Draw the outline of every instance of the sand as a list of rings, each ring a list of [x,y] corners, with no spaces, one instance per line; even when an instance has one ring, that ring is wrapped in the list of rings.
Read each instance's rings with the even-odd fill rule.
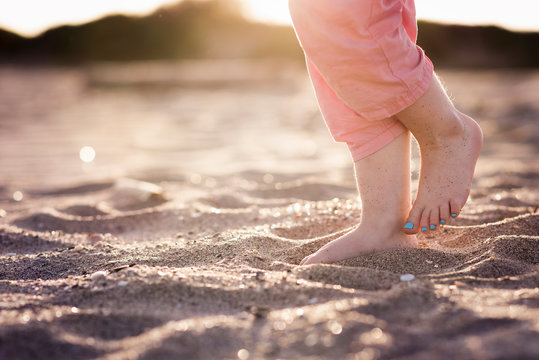
[[[435,233],[420,236],[420,248],[370,254],[331,265],[297,266],[300,259],[356,225],[361,215],[349,154],[343,145],[333,143],[322,122],[302,65],[273,62],[197,62],[91,66],[78,68],[38,68],[0,66],[0,359],[530,359],[539,357],[539,211],[539,72],[490,71],[440,71],[457,105],[477,118],[487,137],[470,200],[457,220]],[[82,146],[93,146],[97,157],[87,164],[78,156]],[[415,152],[413,179],[416,184],[418,160]]]

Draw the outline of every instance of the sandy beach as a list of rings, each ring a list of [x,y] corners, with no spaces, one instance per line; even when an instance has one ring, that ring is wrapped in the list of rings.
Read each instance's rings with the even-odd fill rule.
[[[298,266],[301,259],[332,239],[354,228],[361,215],[350,156],[345,146],[333,142],[321,118],[302,63],[275,62],[202,61],[175,63],[104,64],[69,68],[0,67],[0,359],[456,359],[539,359],[539,71],[439,71],[457,105],[477,119],[485,133],[485,144],[478,165],[470,200],[459,218],[441,230],[420,236],[420,248],[373,253],[332,265]],[[414,148],[413,182],[416,187],[419,160]]]

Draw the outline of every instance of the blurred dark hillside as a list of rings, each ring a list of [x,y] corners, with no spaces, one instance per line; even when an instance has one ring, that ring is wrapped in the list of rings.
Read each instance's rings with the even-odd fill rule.
[[[507,67],[539,67],[539,33],[529,33],[513,32],[494,26],[474,26],[444,25],[426,22],[419,22],[419,30],[418,43],[437,66],[450,67],[466,67],[473,68],[488,67],[492,68]]]
[[[64,26],[52,29],[36,37],[27,39],[0,29],[0,61],[30,64],[35,63],[75,64],[94,61],[117,61],[193,59],[200,58],[260,58],[269,57],[303,59],[292,28],[284,26],[273,26],[249,22],[238,13],[238,5],[233,0],[223,1],[201,1],[187,0],[178,4],[160,9],[146,17],[110,16],[81,26]],[[419,43],[438,67],[539,67],[539,33],[516,33],[494,27],[450,26],[421,22]]]
[[[281,57],[300,57],[300,52],[292,30],[285,26],[277,27],[249,22],[242,17],[237,10],[239,6],[233,0],[221,1],[203,1],[187,0],[172,6],[164,7],[145,17],[111,16],[89,23],[78,26],[63,26],[49,30],[36,37],[28,39],[0,30],[0,61],[25,62],[79,63],[89,61],[114,61],[197,58],[235,58],[276,56]]]

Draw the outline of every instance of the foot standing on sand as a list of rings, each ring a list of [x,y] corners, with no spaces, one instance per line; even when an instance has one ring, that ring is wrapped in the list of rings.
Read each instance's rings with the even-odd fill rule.
[[[433,65],[416,43],[417,27],[414,0],[289,0],[289,6],[296,33],[305,53],[309,72],[323,116],[334,140],[347,143],[354,161],[357,182],[362,204],[361,222],[355,230],[329,243],[303,260],[300,264],[331,263],[369,252],[392,248],[417,246],[416,233],[434,231],[458,215],[468,198],[476,162],[482,145],[482,131],[474,120],[456,109],[446,94],[433,70]],[[421,169],[417,196],[410,207],[410,133],[417,139],[421,152]]]

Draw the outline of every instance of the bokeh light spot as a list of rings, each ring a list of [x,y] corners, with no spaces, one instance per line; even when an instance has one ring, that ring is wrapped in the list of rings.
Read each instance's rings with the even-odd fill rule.
[[[249,354],[248,350],[244,349],[240,349],[237,354],[238,358],[238,359],[243,360],[247,360],[249,358]]]
[[[335,321],[330,321],[328,324],[328,329],[332,334],[337,335],[341,334],[343,329],[341,324]]]
[[[93,147],[89,146],[85,146],[81,148],[79,154],[81,160],[86,163],[89,163],[95,160],[96,153]]]
[[[15,191],[12,196],[13,198],[13,200],[18,201],[16,202],[22,201],[24,196],[22,192],[20,191]]]

